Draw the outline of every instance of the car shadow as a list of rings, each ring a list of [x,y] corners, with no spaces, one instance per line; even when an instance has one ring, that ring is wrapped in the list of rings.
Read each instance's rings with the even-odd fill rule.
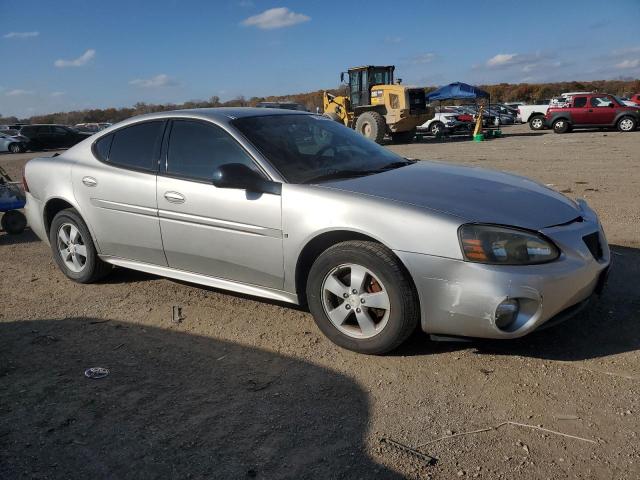
[[[504,133],[503,132],[502,137],[506,138],[509,137],[534,137],[547,135],[549,133],[539,132],[521,132],[519,133]]]
[[[611,245],[613,263],[606,288],[602,295],[574,317],[556,326],[534,332],[522,338],[511,340],[487,340],[475,339],[470,342],[431,342],[426,335],[417,333],[404,345],[393,354],[398,355],[426,355],[472,348],[479,354],[518,356],[564,361],[577,361],[602,357],[640,350],[640,268],[640,249]]]
[[[5,245],[11,245],[27,243],[38,242],[41,240],[28,228],[26,228],[25,231],[20,234],[9,234],[5,232],[0,230],[0,246]]]
[[[372,460],[366,453],[364,439],[371,411],[367,395],[352,379],[321,367],[263,350],[185,333],[105,319],[71,318],[72,319],[0,322],[0,478],[212,478],[219,479],[266,478],[272,479],[365,478],[404,478]],[[108,367],[109,375],[101,379],[85,378],[85,368]]]

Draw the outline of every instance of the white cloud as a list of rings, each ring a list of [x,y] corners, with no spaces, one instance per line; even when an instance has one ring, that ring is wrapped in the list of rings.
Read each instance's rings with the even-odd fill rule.
[[[519,54],[515,53],[510,53],[506,54],[498,54],[491,58],[486,62],[486,67],[500,67],[512,65],[518,62]]]
[[[65,92],[59,91],[54,91],[56,92],[51,92],[50,95],[52,97],[59,97],[65,95]]]
[[[276,29],[290,26],[309,21],[312,18],[303,14],[294,12],[285,7],[275,8],[269,9],[257,15],[252,16],[242,21],[242,25],[247,26],[254,26],[261,29]]]
[[[129,84],[145,88],[156,88],[161,87],[174,86],[178,83],[165,74],[159,74],[155,76],[147,79],[135,79],[130,81]]]
[[[16,96],[31,95],[35,92],[29,90],[17,89],[12,89],[14,90],[10,90],[5,93],[6,96]]]
[[[87,63],[95,57],[96,51],[93,49],[88,49],[79,57],[75,59],[71,60],[58,59],[54,63],[55,66],[59,68],[70,67],[78,67],[86,65]]]
[[[20,39],[31,38],[39,36],[39,32],[37,31],[32,31],[28,32],[10,32],[4,35],[3,34],[3,38],[11,39],[12,38]]]
[[[385,42],[391,44],[397,44],[402,42],[403,38],[398,36],[389,36],[385,37]]]
[[[429,63],[436,59],[437,57],[436,53],[430,52],[426,52],[428,53],[421,54],[414,57],[413,56],[412,63],[415,64],[424,64]]]
[[[616,64],[615,67],[621,69],[631,69],[635,68],[640,67],[640,59],[636,59],[630,60],[631,59],[626,59],[621,62]]]

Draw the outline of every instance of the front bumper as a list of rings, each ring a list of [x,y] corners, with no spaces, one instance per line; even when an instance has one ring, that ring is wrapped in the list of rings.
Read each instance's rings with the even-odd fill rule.
[[[610,252],[603,232],[594,213],[591,219],[542,230],[545,235],[553,240],[562,252],[560,259],[547,264],[524,266],[507,266],[487,265],[452,259],[399,251],[395,252],[412,275],[420,298],[422,330],[430,334],[501,339],[516,338],[527,334],[559,315],[569,313],[570,309],[589,299],[604,284],[610,263]],[[497,306],[506,299],[519,299],[520,309],[517,318],[507,330],[496,327],[495,314]],[[582,237],[598,231],[602,253],[597,259],[589,249]]]

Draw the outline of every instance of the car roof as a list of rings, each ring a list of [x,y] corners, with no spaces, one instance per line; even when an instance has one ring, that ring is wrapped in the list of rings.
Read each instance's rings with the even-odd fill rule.
[[[158,112],[134,116],[113,125],[102,131],[107,133],[115,128],[123,127],[123,126],[145,120],[172,118],[180,118],[211,119],[219,123],[228,123],[232,120],[240,118],[283,115],[310,115],[313,113],[296,110],[284,110],[269,108],[241,107],[217,107],[211,108],[184,109]]]

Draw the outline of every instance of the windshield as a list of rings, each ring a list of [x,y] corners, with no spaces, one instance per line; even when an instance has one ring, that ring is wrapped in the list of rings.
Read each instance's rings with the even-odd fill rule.
[[[410,162],[373,142],[365,138],[360,134],[326,117],[317,115],[274,115],[240,118],[232,122],[248,140],[252,142],[289,183],[305,183],[340,178],[347,178],[370,174],[405,165]]]

